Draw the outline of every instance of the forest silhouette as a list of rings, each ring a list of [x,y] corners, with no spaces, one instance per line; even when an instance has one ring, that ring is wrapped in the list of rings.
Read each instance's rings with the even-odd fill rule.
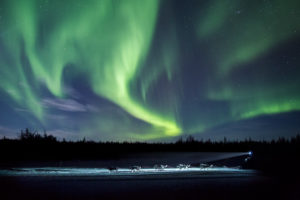
[[[184,152],[245,152],[252,151],[254,156],[247,165],[248,168],[258,169],[270,172],[279,173],[279,170],[288,169],[291,171],[297,171],[300,166],[300,134],[288,139],[281,137],[276,140],[266,141],[255,141],[250,138],[242,141],[231,141],[225,138],[221,141],[204,140],[196,140],[193,136],[189,136],[185,139],[181,138],[174,142],[166,143],[158,142],[154,143],[140,142],[101,142],[89,141],[84,138],[77,141],[73,141],[59,140],[55,137],[46,133],[42,134],[25,129],[21,131],[18,138],[14,139],[10,139],[3,137],[0,141],[0,149],[1,153],[0,160],[0,166],[10,165],[15,162],[40,161],[55,161],[78,160],[99,160],[120,159],[125,155],[137,153]]]

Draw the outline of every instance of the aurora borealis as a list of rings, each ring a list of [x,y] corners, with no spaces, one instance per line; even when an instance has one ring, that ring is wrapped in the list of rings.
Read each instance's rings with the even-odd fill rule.
[[[40,130],[44,129],[57,136],[73,139],[82,138],[110,140],[152,140],[170,138],[191,134],[200,136],[209,134],[213,138],[215,129],[222,126],[227,126],[222,138],[237,130],[230,127],[243,123],[243,127],[258,124],[253,134],[263,134],[262,118],[270,124],[285,116],[281,128],[290,125],[292,135],[300,130],[295,119],[300,108],[300,10],[300,3],[296,0],[259,0],[251,1],[225,0],[203,1],[141,0],[21,0],[6,0],[0,2],[0,135],[7,133],[13,135],[16,130],[27,127]],[[235,137],[249,136],[240,131]],[[276,132],[265,137],[279,136]]]

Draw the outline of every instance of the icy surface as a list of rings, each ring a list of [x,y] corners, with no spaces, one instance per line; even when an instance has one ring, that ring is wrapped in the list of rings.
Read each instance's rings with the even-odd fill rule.
[[[0,175],[5,176],[120,176],[125,175],[129,176],[142,175],[149,175],[176,174],[197,173],[204,174],[208,172],[223,173],[248,173],[252,171],[250,170],[240,169],[236,168],[222,167],[216,167],[210,166],[212,167],[204,167],[206,168],[198,167],[180,168],[176,167],[160,168],[142,168],[138,169],[126,168],[116,168],[112,169],[100,168],[73,168],[53,167],[31,168],[16,168],[6,169],[0,170]]]

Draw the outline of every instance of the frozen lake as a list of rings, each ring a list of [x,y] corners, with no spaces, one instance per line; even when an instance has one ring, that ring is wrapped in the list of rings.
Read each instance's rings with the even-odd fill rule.
[[[12,166],[4,167],[0,168],[0,199],[31,199],[104,199],[197,199],[278,199],[296,199],[300,196],[298,179],[291,181],[267,176],[258,171],[238,168],[234,167],[246,158],[248,153],[200,153],[196,152],[182,153],[173,152],[168,153],[132,154],[125,157],[106,160],[80,161],[24,162],[16,163]],[[202,163],[211,163],[229,159],[231,166],[215,165],[198,165]]]
[[[287,182],[266,177],[252,170],[227,169],[217,168],[204,170],[184,169],[185,170],[172,169],[161,171],[150,169],[138,172],[133,172],[123,169],[118,172],[110,172],[98,169],[46,169],[36,168],[34,169],[22,169],[25,171],[16,172],[16,170],[9,171],[10,175],[0,176],[0,194],[1,199],[44,199],[118,199],[240,199],[296,199],[300,196],[296,184],[289,183],[288,187],[282,187]],[[287,193],[291,198],[286,198]]]
[[[125,176],[134,178],[138,176],[153,176],[151,177],[160,176],[184,176],[182,177],[191,176],[195,177],[200,176],[213,176],[211,175],[220,176],[228,175],[233,176],[233,175],[248,176],[257,173],[253,170],[249,170],[236,168],[224,167],[206,166],[208,167],[190,167],[186,165],[175,167],[158,166],[155,168],[140,168],[136,167],[128,168],[116,168],[112,169],[100,168],[75,168],[53,167],[27,168],[18,168],[4,169],[0,170],[0,176],[64,176],[87,176],[108,178],[111,177],[120,177]]]

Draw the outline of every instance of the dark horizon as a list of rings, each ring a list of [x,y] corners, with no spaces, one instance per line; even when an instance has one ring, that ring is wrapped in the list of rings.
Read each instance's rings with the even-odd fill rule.
[[[268,174],[278,175],[287,173],[282,169],[289,169],[291,173],[300,174],[296,171],[300,164],[299,160],[300,144],[300,134],[289,139],[282,138],[272,141],[254,141],[250,139],[242,141],[229,141],[225,137],[223,141],[198,141],[193,136],[170,143],[156,142],[157,143],[139,142],[103,142],[88,141],[84,139],[79,141],[60,141],[53,136],[45,134],[41,135],[31,132],[28,130],[23,131],[19,139],[0,139],[0,151],[4,152],[0,159],[0,169],[35,164],[41,165],[46,167],[50,164],[56,166],[60,166],[63,161],[82,163],[86,163],[87,167],[94,167],[87,163],[99,162],[103,162],[109,165],[118,160],[127,159],[128,156],[133,158],[137,164],[140,159],[147,158],[150,154],[153,158],[152,163],[161,156],[170,157],[165,153],[173,153],[181,154],[174,157],[180,162],[180,158],[185,158],[184,154],[191,153],[225,153],[244,152],[240,155],[251,157],[249,161],[242,162],[243,168],[256,169]],[[222,166],[227,164],[226,158],[223,163],[222,159],[215,162]]]
[[[4,133],[0,139],[1,140],[25,140],[30,138],[34,140],[44,139],[51,138],[58,142],[80,142],[85,141],[83,142],[104,143],[143,143],[147,144],[156,143],[168,143],[166,144],[176,143],[180,141],[183,142],[191,141],[198,142],[240,142],[250,141],[253,142],[264,142],[268,143],[285,140],[286,141],[291,141],[291,140],[299,137],[300,133],[299,131],[295,133],[290,136],[278,136],[277,138],[265,139],[256,139],[251,138],[251,136],[240,139],[238,138],[228,138],[225,136],[222,138],[216,139],[206,138],[202,138],[197,135],[184,135],[176,137],[171,139],[169,138],[165,140],[138,140],[119,140],[121,141],[113,140],[95,140],[89,139],[83,136],[83,137],[75,140],[64,138],[58,137],[55,135],[49,134],[45,129],[41,132],[33,129],[26,128],[20,130],[16,133],[14,137],[6,136]]]

